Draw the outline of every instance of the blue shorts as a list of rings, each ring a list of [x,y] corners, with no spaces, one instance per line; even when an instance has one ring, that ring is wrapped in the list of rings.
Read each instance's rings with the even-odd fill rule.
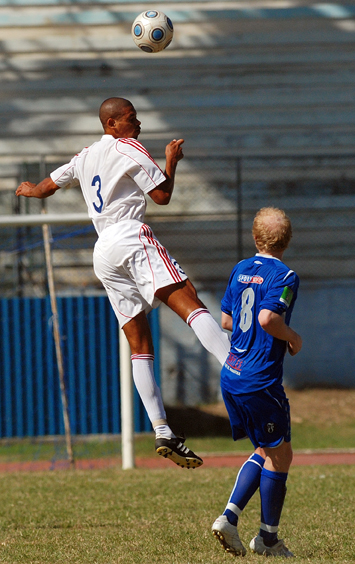
[[[222,388],[222,394],[229,416],[234,441],[249,437],[254,447],[267,447],[271,448],[279,446],[284,441],[289,443],[291,439],[290,412],[289,402],[284,392],[280,392],[280,387],[275,388],[271,387],[270,388],[258,391],[248,394],[235,395],[227,391]]]

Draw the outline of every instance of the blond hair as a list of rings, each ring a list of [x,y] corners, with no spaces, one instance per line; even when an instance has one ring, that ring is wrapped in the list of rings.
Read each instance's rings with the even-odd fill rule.
[[[258,211],[254,219],[252,232],[257,249],[261,252],[283,252],[288,246],[292,236],[292,230],[291,221],[283,210],[272,207],[265,207]]]

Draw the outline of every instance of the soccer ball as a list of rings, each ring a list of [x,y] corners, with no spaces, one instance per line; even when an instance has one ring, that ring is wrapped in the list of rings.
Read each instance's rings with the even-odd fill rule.
[[[132,25],[132,37],[137,46],[142,50],[149,53],[162,51],[171,43],[174,31],[172,21],[162,12],[153,10],[149,10],[141,13],[134,21]]]

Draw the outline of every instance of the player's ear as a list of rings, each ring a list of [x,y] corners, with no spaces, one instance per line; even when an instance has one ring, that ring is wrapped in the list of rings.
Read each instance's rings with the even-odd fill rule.
[[[111,117],[107,119],[106,123],[106,127],[109,128],[114,128],[115,126],[116,120],[113,118]]]

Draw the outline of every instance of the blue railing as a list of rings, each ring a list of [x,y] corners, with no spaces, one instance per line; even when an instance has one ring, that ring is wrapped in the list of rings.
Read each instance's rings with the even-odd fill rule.
[[[51,320],[52,316],[49,298],[17,298],[0,300],[0,324],[1,328],[0,347],[2,361],[0,365],[0,437],[15,437],[55,435],[64,433],[59,382]],[[69,412],[72,434],[120,433],[119,331],[117,321],[107,298],[100,297],[74,297],[58,298],[58,309],[66,384],[68,393]],[[135,432],[151,431],[151,426],[136,390],[134,394]],[[154,310],[149,317],[155,348],[155,377],[160,382],[159,347],[159,326],[158,311]]]

